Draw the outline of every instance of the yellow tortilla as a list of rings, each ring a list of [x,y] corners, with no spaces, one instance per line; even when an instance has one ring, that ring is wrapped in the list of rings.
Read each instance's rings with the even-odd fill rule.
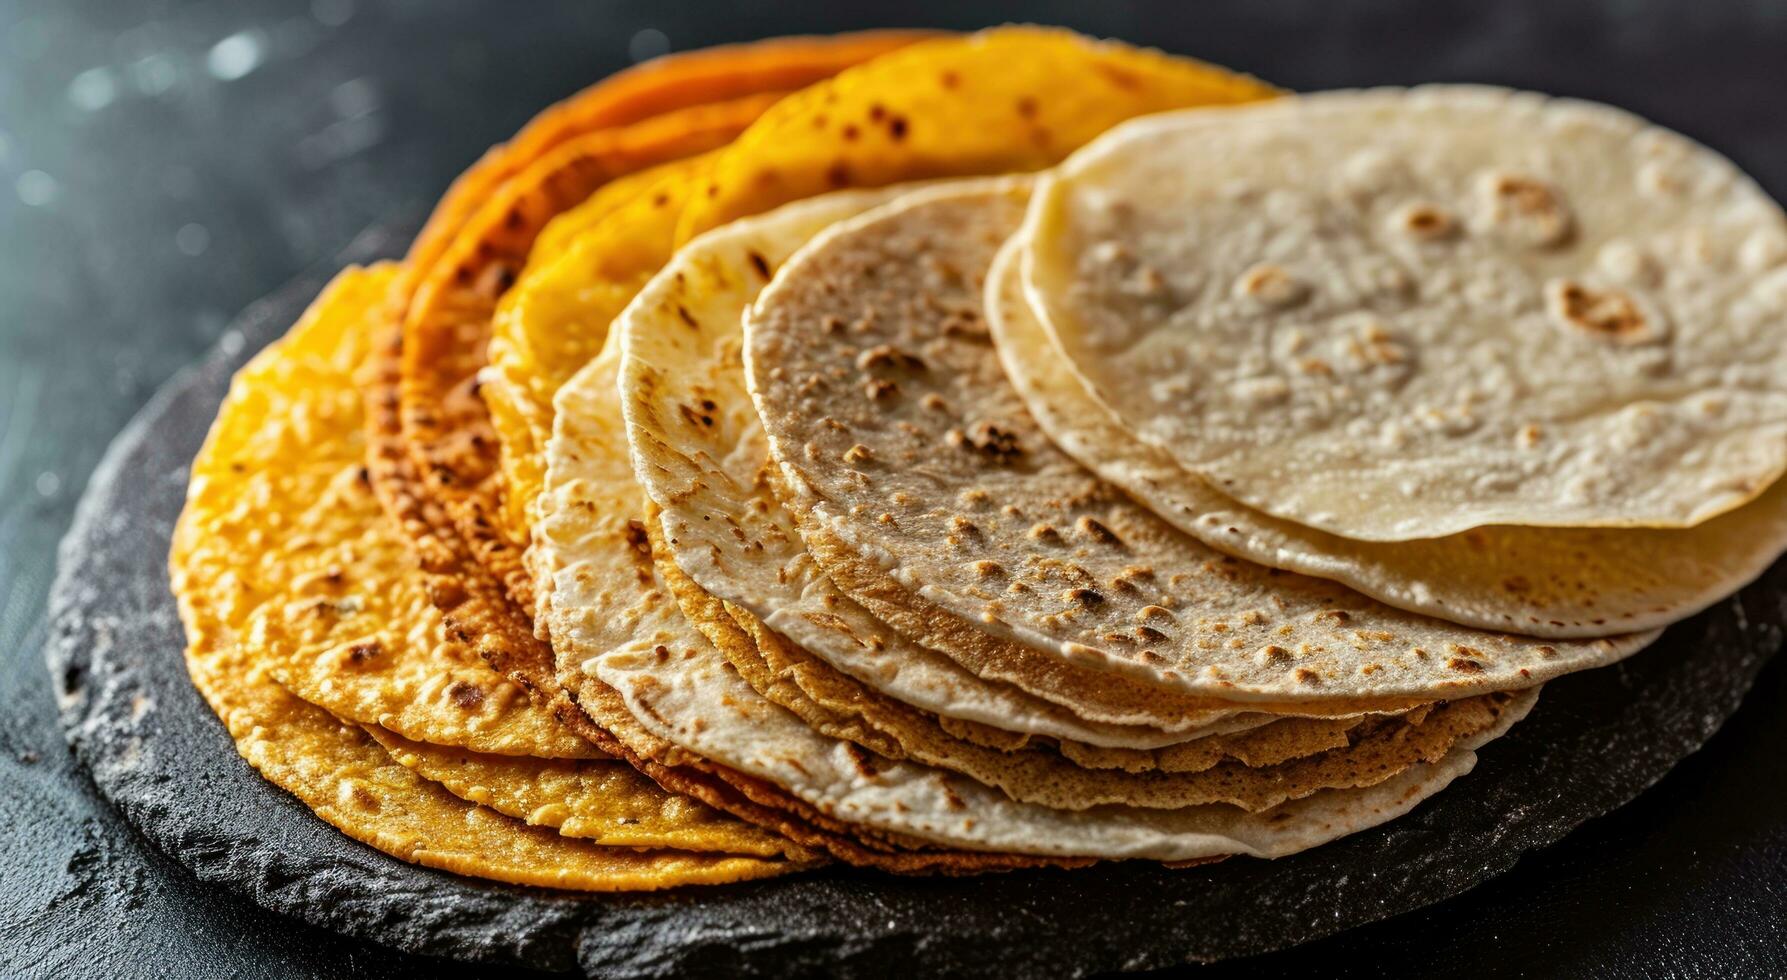
[[[170,573],[190,642],[186,657],[192,678],[253,766],[345,833],[405,860],[499,881],[584,890],[634,890],[731,881],[781,873],[798,865],[757,857],[604,847],[526,825],[460,800],[392,760],[365,732],[286,692],[270,676],[271,651],[298,646],[326,650],[379,631],[388,583],[376,577],[389,566],[354,561],[356,547],[374,552],[387,535],[364,477],[361,402],[350,376],[369,346],[369,314],[382,301],[396,270],[388,266],[345,271],[285,339],[258,356],[237,378],[195,466],[186,509],[175,531]],[[622,799],[622,813],[658,790],[642,778]],[[741,832],[743,826],[711,816],[720,834]]]

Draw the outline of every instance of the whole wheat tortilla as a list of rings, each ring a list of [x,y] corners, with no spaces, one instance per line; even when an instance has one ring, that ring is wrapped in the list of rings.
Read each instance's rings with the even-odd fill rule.
[[[1518,687],[1617,659],[1645,645],[1654,633],[1584,641],[1539,641],[1469,629],[1392,609],[1336,584],[1271,570],[1219,554],[1169,526],[1079,466],[1046,439],[1003,374],[987,333],[982,307],[985,271],[1025,208],[1023,184],[981,184],[914,194],[884,209],[831,227],[781,268],[746,320],[745,369],[773,456],[793,485],[784,502],[816,527],[802,529],[809,549],[838,585],[889,622],[901,605],[924,600],[1060,663],[1080,663],[1157,688],[1248,701],[1387,697],[1448,698]]]
[[[822,228],[901,194],[894,189],[831,194],[728,225],[687,244],[627,309],[620,321],[622,403],[636,476],[670,524],[674,558],[708,593],[737,604],[829,663],[900,700],[949,717],[1002,729],[1111,747],[1148,749],[1196,737],[1189,724],[1233,726],[1219,711],[1160,729],[1086,722],[1069,710],[1004,683],[981,681],[944,657],[899,636],[838,591],[808,557],[790,517],[762,477],[769,458],[741,371],[742,314],[777,266]],[[613,384],[606,375],[590,375],[592,384]]]
[[[1787,545],[1787,481],[1778,481],[1758,499],[1691,529],[1644,529],[1485,527],[1439,538],[1383,543],[1351,540],[1272,517],[1225,496],[1163,451],[1136,438],[1081,384],[1024,297],[1020,275],[1021,236],[1015,236],[1001,251],[989,275],[986,311],[1002,364],[1033,418],[1054,443],[1099,476],[1123,489],[1171,524],[1221,552],[1259,563],[1341,582],[1390,605],[1471,626],[1549,637],[1577,637],[1659,627],[1677,621],[1732,593],[1766,569]]]
[[[707,592],[733,604],[857,680],[944,719],[1074,742],[1065,748],[1084,760],[1098,757],[1093,749],[1150,749],[1266,722],[1270,717],[1229,702],[1167,696],[1040,660],[1026,650],[988,640],[971,626],[939,631],[947,615],[932,609],[914,617],[933,631],[912,634],[950,652],[947,656],[903,636],[837,589],[804,548],[800,531],[771,488],[767,447],[743,377],[740,316],[782,261],[818,230],[887,198],[893,191],[830,194],[717,229],[686,245],[628,308],[620,324],[623,402],[636,475],[667,521],[674,560]],[[1306,714],[1344,714],[1383,705],[1304,705],[1288,710]],[[579,382],[607,387],[613,380],[591,373]],[[576,474],[577,461],[563,460],[565,475]]]
[[[538,577],[538,623],[553,640],[550,651],[539,646],[517,651],[507,669],[539,691],[554,690],[559,719],[606,750],[623,757],[667,789],[684,793],[847,862],[902,873],[964,874],[1046,864],[1072,866],[1085,860],[944,849],[895,834],[861,830],[764,781],[681,748],[651,732],[613,689],[583,669],[596,656],[616,650],[636,651],[654,659],[713,652],[659,581],[644,522],[644,501],[628,462],[615,378],[619,345],[612,345],[558,393],[545,487],[528,562]],[[604,376],[593,384],[581,375]]]
[[[1159,116],[1097,142],[1070,160],[1038,191],[1027,232],[1026,279],[1033,301],[1076,371],[1125,426],[1238,501],[1281,518],[1361,541],[1431,538],[1485,525],[1689,528],[1757,497],[1787,468],[1787,217],[1750,178],[1714,152],[1611,107],[1485,87],[1435,86],[1316,94],[1256,108]]]
[[[1463,741],[1436,763],[1419,765],[1367,789],[1323,791],[1258,814],[1221,804],[1162,811],[1114,805],[1068,812],[1015,801],[979,782],[937,769],[881,757],[851,742],[821,736],[792,714],[757,695],[712,647],[689,645],[666,654],[622,649],[596,655],[586,667],[623,697],[634,718],[657,738],[782,788],[837,819],[953,847],[1049,855],[1181,861],[1235,853],[1278,858],[1398,817],[1475,765],[1475,748],[1501,734],[1531,707],[1537,689],[1495,696],[1497,725]]]
[[[1153,765],[1088,767],[1053,749],[1025,744],[1001,745],[978,734],[947,731],[936,718],[874,692],[823,665],[746,613],[709,596],[670,561],[657,568],[685,614],[756,693],[793,714],[816,733],[858,745],[879,756],[922,764],[965,775],[1016,800],[1059,810],[1081,810],[1106,804],[1169,810],[1220,802],[1255,813],[1323,790],[1360,788],[1378,784],[1416,764],[1438,762],[1454,744],[1494,725],[1501,702],[1495,695],[1466,699],[1394,719],[1331,721],[1292,718],[1233,736],[1210,736],[1148,754]],[[1263,764],[1230,756],[1230,744],[1245,757],[1255,740],[1285,751]],[[1301,727],[1301,731],[1286,738],[1277,726]],[[661,539],[653,532],[654,554]]]
[[[1419,765],[1371,789],[1324,792],[1256,816],[1222,804],[1172,811],[1107,806],[1072,813],[1014,802],[972,780],[920,766],[881,759],[855,745],[824,737],[755,693],[689,623],[657,576],[648,536],[625,502],[638,488],[630,482],[615,386],[574,380],[559,392],[546,489],[530,559],[540,576],[540,620],[549,631],[565,674],[562,684],[593,723],[613,735],[614,746],[658,779],[687,786],[713,803],[753,816],[849,861],[898,870],[971,870],[1092,857],[1192,860],[1232,853],[1283,854],[1392,818],[1471,767],[1475,743],[1500,731],[1530,705],[1534,691],[1511,697],[1497,728],[1462,743],[1435,765]],[[812,781],[848,771],[867,795],[842,798]],[[614,371],[615,357],[607,351],[583,371]],[[587,463],[567,479],[562,463],[574,457]],[[606,398],[608,407],[572,404]],[[924,851],[925,841],[948,851]]]
[[[360,400],[350,375],[367,350],[371,319],[396,273],[389,267],[343,272],[290,332],[240,372],[193,467],[188,500],[174,533],[169,573],[188,634],[187,664],[193,679],[252,765],[345,833],[403,859],[467,874],[524,884],[592,890],[635,890],[756,878],[799,866],[755,857],[602,847],[522,824],[462,801],[395,762],[364,731],[288,693],[274,681],[267,667],[294,647],[341,650],[385,631],[387,567],[378,557],[388,537],[363,474]],[[664,824],[682,844],[709,830],[719,839],[738,825],[709,814]],[[664,794],[642,779],[616,784],[620,813],[634,812]],[[669,846],[640,835],[633,845]],[[360,563],[361,548],[375,560]]]

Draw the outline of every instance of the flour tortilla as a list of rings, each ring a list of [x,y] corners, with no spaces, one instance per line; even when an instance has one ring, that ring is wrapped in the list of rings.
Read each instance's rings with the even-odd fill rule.
[[[768,783],[688,751],[654,734],[611,687],[584,670],[587,664],[613,651],[631,652],[655,661],[716,654],[684,616],[658,577],[644,522],[645,501],[629,465],[615,379],[619,346],[612,345],[556,396],[554,435],[547,448],[548,470],[528,562],[538,577],[538,623],[552,638],[552,648],[520,658],[511,666],[537,690],[555,689],[560,719],[608,751],[622,756],[667,789],[684,793],[847,862],[902,873],[962,874],[1041,865],[1073,866],[1084,859],[948,850],[894,834],[862,831]],[[605,376],[595,383],[581,375]]]
[[[1109,136],[1070,159],[1038,192],[1027,231],[1026,285],[1070,363],[1125,426],[1240,502],[1275,516],[1356,540],[1435,538],[1485,525],[1690,528],[1759,496],[1787,466],[1787,216],[1754,182],[1714,152],[1611,107],[1477,86],[1318,93],[1256,108],[1159,116]]]
[[[881,757],[914,762],[962,774],[1019,801],[1072,812],[1110,803],[1150,809],[1179,809],[1218,802],[1256,813],[1324,790],[1361,788],[1378,784],[1416,764],[1438,762],[1454,744],[1494,725],[1505,697],[1492,695],[1462,700],[1400,718],[1341,723],[1290,718],[1279,724],[1303,729],[1284,739],[1269,725],[1231,737],[1207,737],[1159,752],[1151,768],[1083,767],[1064,754],[1041,747],[1003,747],[946,731],[937,719],[871,691],[820,664],[746,613],[733,620],[724,604],[705,593],[669,561],[658,568],[684,612],[752,690],[796,716],[817,734],[854,743]],[[1290,748],[1266,766],[1232,758],[1225,749],[1232,740],[1244,754],[1252,740],[1263,734],[1263,741]]]
[[[876,598],[891,606],[916,596],[1056,662],[1084,664],[1164,690],[1263,702],[1378,697],[1449,698],[1527,686],[1560,674],[1613,661],[1642,647],[1654,633],[1584,641],[1539,641],[1470,629],[1399,611],[1329,582],[1271,570],[1219,554],[1172,528],[1067,457],[1043,436],[1006,379],[985,330],[982,301],[985,271],[1025,208],[1024,186],[980,184],[917,194],[826,231],[783,267],[746,319],[746,372],[773,456],[790,478],[786,503],[819,528],[805,542],[837,584],[867,606],[866,594],[844,576],[885,576]]]
[[[505,882],[587,890],[635,890],[763,877],[799,867],[789,862],[756,857],[608,848],[534,828],[456,798],[397,763],[364,731],[284,691],[267,668],[293,647],[335,651],[387,631],[387,566],[377,559],[389,536],[363,476],[360,402],[350,374],[367,349],[371,318],[396,275],[392,266],[344,271],[286,337],[239,372],[194,467],[187,503],[175,530],[169,572],[188,636],[187,664],[195,684],[225,724],[242,754],[259,771],[347,834],[405,860]],[[662,849],[731,823],[709,812],[704,819],[665,821],[673,834],[660,841],[637,835],[632,844]],[[641,778],[617,784],[619,812],[633,812],[664,794]]]
[[[1346,539],[1264,514],[1228,498],[1162,450],[1137,439],[1087,390],[1035,315],[1021,289],[1021,236],[1015,236],[1001,251],[988,278],[987,317],[1005,372],[1039,426],[1058,447],[1178,528],[1219,551],[1258,563],[1342,582],[1390,605],[1467,625],[1547,637],[1579,637],[1661,627],[1695,613],[1746,584],[1768,567],[1787,545],[1787,481],[1778,481],[1754,501],[1691,529],[1643,529],[1484,527],[1440,538],[1380,543]]]
[[[595,656],[587,668],[621,694],[637,720],[659,738],[780,787],[840,819],[953,847],[1049,855],[1178,861],[1233,854],[1278,858],[1398,817],[1473,767],[1478,746],[1498,736],[1530,709],[1536,689],[1505,696],[1497,726],[1463,742],[1434,765],[1420,765],[1368,789],[1326,791],[1256,814],[1221,804],[1175,810],[1152,810],[1113,805],[1068,812],[1015,801],[973,780],[936,769],[879,757],[851,743],[821,736],[795,716],[757,695],[712,648],[691,648],[669,657],[625,649]]]
[[[628,308],[619,325],[623,406],[636,475],[662,513],[674,559],[706,592],[739,607],[736,615],[754,617],[838,670],[891,697],[946,719],[1071,742],[1080,759],[1095,759],[1103,749],[1150,749],[1265,723],[1272,718],[1239,705],[1161,696],[1157,691],[1126,692],[1107,678],[1057,669],[1011,682],[989,679],[889,627],[835,586],[806,551],[794,519],[770,487],[767,449],[739,359],[742,314],[777,266],[817,231],[903,192],[898,189],[826,195],[715,230],[686,245]],[[939,635],[937,645],[989,671],[1026,653],[989,644],[970,627],[967,642]],[[1304,706],[1303,713],[1344,714],[1357,706],[1336,706],[1326,711]],[[610,378],[591,373],[584,382],[609,386]],[[975,648],[988,648],[984,663],[971,660]],[[1128,719],[1129,723],[1089,720],[1088,715]]]

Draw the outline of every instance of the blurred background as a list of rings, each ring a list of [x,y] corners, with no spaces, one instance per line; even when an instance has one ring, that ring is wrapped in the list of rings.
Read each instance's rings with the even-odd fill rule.
[[[1782,0],[1511,2],[1256,0],[1249,2],[829,2],[687,3],[608,0],[0,0],[0,659],[0,849],[0,975],[38,975],[80,965],[85,935],[165,957],[164,973],[256,962],[340,975],[389,974],[401,964],[383,950],[339,944],[196,886],[158,856],[143,853],[67,761],[37,650],[55,544],[104,445],[162,382],[228,334],[234,315],[304,270],[323,266],[369,225],[413,229],[454,175],[538,110],[609,72],[664,52],[778,34],[921,25],[966,29],[1013,20],[1055,23],[1209,59],[1296,89],[1457,80],[1493,82],[1611,101],[1710,143],[1756,175],[1778,198],[1787,194],[1787,3]],[[1777,747],[1787,743],[1784,668],[1776,662],[1726,732],[1635,805],[1525,862],[1510,876],[1442,908],[1223,975],[1325,966],[1325,975],[1371,975],[1388,964],[1579,975],[1777,975],[1787,951],[1787,816]],[[150,907],[114,907],[102,897],[64,893],[78,862],[149,880]]]

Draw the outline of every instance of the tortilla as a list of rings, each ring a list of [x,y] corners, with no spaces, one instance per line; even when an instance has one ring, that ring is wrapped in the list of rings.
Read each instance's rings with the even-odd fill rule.
[[[511,146],[494,151],[460,182],[478,191],[450,195],[424,235],[396,298],[405,328],[396,344],[399,425],[379,437],[375,459],[407,452],[413,463],[374,466],[381,497],[425,555],[433,551],[448,565],[477,561],[523,609],[531,608],[530,582],[521,564],[519,527],[504,527],[495,432],[477,389],[495,301],[512,283],[542,225],[616,176],[708,150],[726,141],[790,87],[804,85],[920,36],[912,33],[880,33],[766,43],[758,52],[740,48],[665,59],[649,72],[624,74],[577,97],[568,119],[538,122]],[[391,396],[375,388],[370,397],[382,401]],[[451,242],[437,246],[435,228]],[[449,522],[458,534],[443,537]]]
[[[936,715],[962,736],[1013,749],[1032,735],[1081,743],[1067,748],[1085,761],[1112,755],[1109,765],[1150,768],[1153,761],[1122,750],[1153,749],[1273,720],[1232,704],[1163,697],[1150,690],[1111,711],[1136,711],[1140,701],[1154,727],[1090,722],[1075,714],[1117,701],[1106,678],[1060,677],[1039,686],[1053,701],[1004,682],[981,679],[948,657],[902,636],[838,590],[807,554],[792,516],[782,506],[765,478],[769,458],[739,360],[743,313],[776,267],[818,230],[905,191],[899,188],[876,192],[837,192],[717,229],[686,245],[629,307],[621,320],[623,408],[636,477],[662,512],[674,561],[708,593],[736,606],[733,617],[760,620],[838,670],[885,694]],[[591,374],[584,380],[603,387],[615,383],[605,375]],[[574,461],[564,462],[566,476],[577,474]],[[1024,656],[1005,650],[1002,660]]]
[[[848,187],[872,187],[925,178],[1029,171],[1048,166],[1114,124],[1134,116],[1188,106],[1242,102],[1270,97],[1279,91],[1264,83],[1189,59],[1108,41],[1095,41],[1067,30],[1009,25],[969,35],[923,41],[852,68],[781,101],[727,149],[705,191],[685,213],[679,240],[792,201]]]
[[[381,725],[414,740],[498,755],[574,759],[602,758],[602,752],[564,729],[517,685],[493,670],[466,645],[446,637],[441,619],[410,564],[407,546],[361,481],[358,466],[349,465],[321,490],[318,505],[336,508],[342,520],[363,530],[316,548],[318,577],[341,576],[347,568],[355,569],[357,613],[366,631],[345,636],[336,624],[318,620],[308,605],[270,609],[264,625],[286,641],[258,651],[264,670],[291,693],[347,721]],[[320,584],[295,580],[292,588],[313,588]]]
[[[583,669],[594,656],[618,649],[639,651],[654,659],[713,653],[660,582],[643,523],[644,500],[630,473],[615,379],[619,347],[613,344],[559,392],[553,438],[548,446],[548,473],[529,561],[539,578],[539,623],[552,639],[552,648],[535,647],[512,660],[510,670],[540,690],[558,689],[559,718],[606,750],[624,757],[667,789],[682,792],[845,861],[901,873],[961,874],[1046,864],[1070,866],[1085,861],[940,849],[896,834],[862,832],[769,783],[680,748],[650,731],[612,688]]]
[[[766,857],[801,857],[806,853],[784,838],[731,818],[680,794],[666,793],[626,762],[614,760],[549,760],[500,757],[408,740],[374,724],[364,729],[399,763],[457,796],[532,825],[554,829],[563,836],[589,840],[611,847],[671,848]]]
[[[889,763],[847,743],[824,738],[755,694],[688,623],[656,577],[648,542],[642,542],[624,501],[636,490],[627,479],[615,386],[578,379],[561,390],[533,562],[541,573],[542,616],[568,675],[581,664],[585,677],[566,676],[562,682],[599,727],[616,735],[617,747],[655,777],[672,783],[694,774],[689,790],[713,794],[703,799],[731,808],[744,793],[756,819],[801,821],[777,829],[850,861],[896,870],[966,870],[1039,860],[1079,860],[1083,844],[1111,857],[1206,858],[1240,847],[1262,854],[1283,853],[1398,814],[1472,764],[1469,749],[1456,749],[1434,766],[1419,766],[1371,790],[1327,792],[1276,811],[1289,817],[1236,817],[1245,811],[1221,805],[1177,811],[1123,809],[1144,824],[1165,821],[1166,830],[1133,832],[1142,842],[1070,839],[1053,843],[1027,840],[1036,820],[1080,826],[1086,818],[1035,806],[990,802],[1003,797],[973,781],[905,763]],[[908,773],[919,778],[918,803],[948,806],[931,779],[943,779],[950,794],[994,806],[980,832],[964,832],[891,808],[861,827],[858,808],[782,779],[787,772],[823,763],[826,769],[859,762],[868,767],[901,766],[895,782],[904,787]],[[687,692],[727,714],[689,718],[677,701]],[[1248,826],[1246,836],[1185,833],[1211,820],[1225,828],[1238,819]],[[614,371],[614,357],[606,352],[583,373]],[[935,852],[914,849],[913,840],[966,850]],[[561,462],[574,456],[586,465],[568,479]],[[1509,722],[1531,693],[1516,700],[1502,716]],[[1022,806],[1026,816],[1008,822],[1005,806]],[[610,407],[571,404],[578,399],[605,399]],[[750,746],[743,757],[727,749],[731,745]],[[779,768],[765,768],[764,759],[779,760]]]
[[[634,890],[759,878],[798,866],[754,857],[606,848],[529,827],[463,802],[397,764],[363,731],[284,691],[266,669],[277,651],[301,644],[313,649],[341,649],[384,630],[379,561],[364,566],[354,561],[353,546],[365,539],[375,545],[388,532],[365,519],[372,502],[361,464],[361,408],[350,375],[367,350],[371,319],[397,271],[386,266],[344,271],[285,338],[256,357],[237,377],[194,467],[187,503],[174,534],[169,570],[189,639],[187,663],[195,684],[228,728],[243,756],[258,770],[347,834],[405,860],[466,874],[523,884],[592,890]],[[679,830],[685,840],[701,828],[693,823]]]
[[[705,152],[725,142],[778,97],[773,93],[681,110],[627,126],[595,132],[561,145],[498,189],[421,282],[404,317],[398,393],[402,436],[424,486],[393,491],[390,495],[426,493],[456,529],[459,539],[524,610],[533,604],[519,554],[524,542],[510,539],[501,526],[498,451],[488,413],[478,391],[496,299],[506,292],[541,226],[554,215],[583,200],[608,180],[663,162]]]
[[[1259,814],[1220,804],[1165,811],[1112,805],[1067,812],[1015,801],[971,779],[932,768],[878,756],[853,744],[816,733],[797,717],[757,695],[711,647],[690,645],[663,656],[641,649],[620,649],[594,656],[587,668],[620,693],[634,717],[656,737],[782,788],[816,808],[853,823],[955,847],[1048,855],[1179,861],[1234,854],[1277,858],[1398,817],[1475,765],[1474,749],[1503,732],[1530,708],[1537,690],[1497,696],[1497,725],[1462,743],[1436,763],[1419,765],[1368,789],[1324,791]]]
[[[792,90],[836,72],[841,67],[872,58],[936,32],[904,30],[876,30],[822,37],[791,37],[707,48],[655,58],[610,76],[539,113],[510,141],[491,149],[449,188],[406,255],[400,301],[407,303],[418,276],[430,269],[495,189],[530,164],[566,142],[588,133],[633,123],[684,108],[729,100],[744,94]]]
[[[1022,183],[997,182],[917,194],[826,231],[781,268],[746,320],[745,371],[773,456],[792,486],[784,502],[818,529],[801,528],[809,549],[838,585],[885,620],[918,597],[1057,663],[1077,663],[1161,689],[1257,703],[1354,698],[1452,698],[1532,685],[1556,675],[1617,660],[1646,644],[1654,633],[1585,641],[1538,641],[1471,629],[1395,610],[1335,584],[1256,566],[1209,550],[1092,476],[1043,437],[1004,375],[985,329],[981,291],[994,254],[1022,217],[1026,193]]]
[[[1266,565],[1338,581],[1396,607],[1480,628],[1509,630],[1542,637],[1578,637],[1661,627],[1686,617],[1741,588],[1767,568],[1787,543],[1787,481],[1779,481],[1754,501],[1691,529],[1640,529],[1484,527],[1440,538],[1395,542],[1358,542],[1269,516],[1228,498],[1158,448],[1139,441],[1082,384],[1027,304],[1020,279],[1021,235],[1005,245],[990,274],[986,304],[988,322],[1006,374],[1042,430],[1064,451],[1186,533],[1227,554]]]
[[[1607,106],[1483,87],[1436,86],[1405,90],[1323,93],[1232,112],[1164,116],[1112,135],[1068,161],[1038,193],[1027,232],[1027,287],[1069,362],[1124,426],[1241,503],[1283,519],[1361,541],[1433,538],[1487,525],[1690,528],[1757,497],[1787,469],[1787,216],[1755,183],[1715,152]]]
[[[603,348],[612,321],[672,252],[677,217],[712,162],[712,153],[658,167],[609,184],[547,228],[550,233],[567,217],[587,225],[550,253],[543,234],[525,274],[500,305],[494,322],[482,392],[501,439],[501,475],[504,488],[504,520],[515,540],[526,540],[530,509],[544,479],[544,448],[551,432],[555,391]]]
[[[1152,753],[1151,765],[1086,767],[1053,750],[951,733],[934,718],[876,693],[827,668],[745,612],[724,607],[668,561],[657,568],[685,614],[756,693],[793,714],[819,734],[858,745],[879,756],[946,769],[998,789],[1012,799],[1060,810],[1080,810],[1109,803],[1154,809],[1174,809],[1220,802],[1256,813],[1322,790],[1373,786],[1417,764],[1437,762],[1457,742],[1495,724],[1498,712],[1485,698],[1467,699],[1417,713],[1418,719],[1334,722],[1287,719],[1279,724],[1302,727],[1302,737],[1275,738],[1270,725],[1234,736],[1207,737]],[[1232,740],[1244,751],[1249,741],[1264,731],[1266,741],[1294,747],[1267,767],[1232,758],[1227,750]]]

